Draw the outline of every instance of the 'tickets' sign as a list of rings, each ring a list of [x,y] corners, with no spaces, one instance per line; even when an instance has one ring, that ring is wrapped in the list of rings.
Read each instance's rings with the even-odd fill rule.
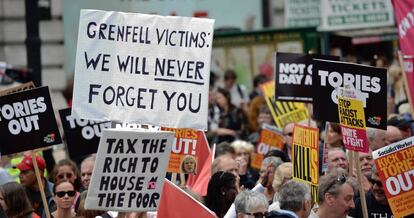
[[[338,108],[338,101],[336,88],[348,86],[357,90],[361,93],[360,99],[362,100],[365,112],[366,124],[367,127],[386,129],[387,110],[386,103],[387,99],[386,94],[387,89],[386,82],[387,77],[386,73],[386,69],[342,62],[330,61],[314,59],[313,72],[313,84],[315,91],[313,101],[313,110],[315,119],[339,123]]]
[[[407,139],[400,141],[374,151],[373,155],[378,173],[381,179],[388,202],[395,217],[402,217],[413,213],[414,203],[414,162],[414,137],[412,137]]]
[[[318,129],[299,125],[295,124],[293,131],[292,156],[291,154],[293,167],[292,170],[292,177],[297,180],[307,183],[311,185],[311,193],[315,203],[317,200],[317,192],[319,173],[319,158],[318,154],[319,152]]]
[[[318,58],[328,60],[339,60],[339,57],[334,56],[322,55],[314,55],[291,53],[284,53],[278,52],[276,55],[276,68],[275,80],[276,84],[275,93],[276,100],[285,101],[312,102],[313,94],[314,90],[312,84],[312,80],[313,58]]]
[[[167,171],[173,173],[196,174],[200,173],[202,165],[206,160],[210,152],[207,140],[205,135],[203,131],[188,129],[166,128],[161,128],[161,130],[174,132],[175,134],[174,140],[172,146],[170,158],[168,166]]]
[[[0,97],[0,131],[1,135],[0,146],[0,153],[4,155],[26,151],[40,148],[62,143],[51,101],[48,87],[41,87],[30,90],[16,93]]]
[[[66,141],[69,154],[71,158],[83,156],[97,152],[98,147],[100,138],[102,134],[103,129],[110,128],[111,126],[111,122],[99,122],[91,121],[83,119],[78,119],[71,116],[71,108],[67,108],[59,111],[63,128],[66,136]]]
[[[101,138],[98,150],[96,161],[91,180],[85,205],[85,209],[110,210],[126,212],[131,211],[155,211],[158,207],[164,182],[173,136],[173,132],[159,132],[141,131],[125,129],[105,129]]]
[[[201,130],[207,129],[208,92],[210,71],[210,60],[212,44],[214,20],[210,19],[172,16],[168,17],[144,14],[100,11],[96,10],[81,10],[76,60],[72,116],[83,119],[128,122],[132,122],[177,128],[189,128]]]

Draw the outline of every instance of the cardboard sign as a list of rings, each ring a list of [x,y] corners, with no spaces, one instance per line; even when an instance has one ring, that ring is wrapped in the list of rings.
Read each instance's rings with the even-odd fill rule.
[[[0,97],[0,131],[1,135],[0,148],[0,153],[3,155],[11,154],[40,148],[62,143],[51,101],[48,87],[41,87],[30,90],[16,93]]]
[[[374,151],[373,156],[387,198],[390,206],[395,217],[402,217],[413,213],[414,203],[414,162],[414,137],[413,137],[400,141]]]
[[[171,153],[168,166],[167,171],[173,173],[196,174],[200,173],[202,164],[204,163],[210,152],[209,146],[205,135],[203,131],[188,129],[166,128],[161,128],[161,130],[174,132],[175,134],[171,150]]]
[[[366,153],[369,151],[369,147],[367,138],[366,133],[366,129],[365,116],[363,106],[363,101],[359,100],[356,94],[356,90],[353,90],[340,88],[338,92],[338,110],[341,129],[342,136],[342,140],[346,149],[356,151],[360,151]]]
[[[93,120],[103,120],[124,121],[178,128],[190,128],[202,130],[207,129],[208,90],[209,85],[210,63],[214,21],[209,19],[178,17],[168,17],[142,14],[100,11],[96,10],[81,10],[75,72],[74,93],[72,115],[77,118]]]
[[[284,5],[285,27],[314,27],[319,26],[320,22],[320,0],[302,0],[298,1],[292,0],[284,0]]]
[[[68,151],[71,158],[83,156],[97,152],[100,138],[102,134],[103,129],[110,128],[112,123],[108,122],[100,122],[90,121],[82,119],[78,119],[71,116],[71,108],[66,108],[68,109],[59,110],[59,113],[66,138],[66,142]]]
[[[295,102],[279,101],[275,100],[275,81],[271,81],[260,86],[264,94],[266,102],[274,120],[277,127],[282,128],[287,124],[293,122],[298,122],[306,119],[309,117],[307,108],[304,103]]]
[[[14,93],[24,91],[26,90],[35,88],[35,86],[33,82],[31,81],[32,82],[25,83],[8,89],[2,90],[0,92],[0,96],[8,95]]]
[[[283,139],[284,141],[283,136],[279,133],[269,129],[263,128],[262,129],[256,147],[256,151],[252,156],[251,165],[253,168],[260,169],[263,160],[265,155],[271,150],[278,149],[278,150],[282,150],[284,146]]]
[[[314,90],[312,86],[312,78],[313,58],[317,58],[329,60],[339,60],[339,57],[334,56],[322,55],[314,55],[291,53],[284,53],[278,52],[276,55],[276,72],[275,77],[276,87],[275,94],[276,100],[291,101],[308,102],[312,102],[313,94]]]
[[[371,1],[351,0],[342,1],[320,0],[321,10],[321,23],[320,30],[325,31],[329,31],[350,29],[365,28],[387,26],[394,26],[394,15],[391,1],[387,0],[375,0]]]
[[[159,204],[160,199],[173,138],[173,133],[169,132],[156,132],[131,130],[105,129],[101,138],[98,150],[96,162],[93,172],[85,205],[85,209],[110,210],[125,212],[132,211],[155,211]]]
[[[414,43],[412,39],[414,38],[414,27],[413,23],[414,11],[414,2],[411,0],[391,0],[394,6],[395,14],[395,18],[397,22],[398,28],[400,46],[402,51],[404,55],[414,55]]]
[[[295,124],[293,132],[292,155],[291,154],[293,167],[292,170],[292,178],[309,184],[311,185],[311,193],[315,202],[317,202],[317,193],[319,170],[319,154],[318,146],[319,148],[318,135],[318,129],[299,125]]]
[[[363,101],[366,123],[367,127],[386,129],[387,114],[386,111],[386,103],[387,99],[386,94],[387,89],[386,82],[387,77],[385,69],[356,64],[341,62],[314,59],[313,71],[313,84],[314,88],[313,109],[315,119],[339,123],[338,108],[338,101],[336,88],[348,86],[357,90],[361,93],[360,99]]]

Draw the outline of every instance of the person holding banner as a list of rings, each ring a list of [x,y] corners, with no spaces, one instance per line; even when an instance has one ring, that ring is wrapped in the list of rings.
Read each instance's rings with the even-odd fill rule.
[[[34,211],[26,194],[23,186],[22,186],[16,182],[10,182],[0,186],[0,209],[2,209],[9,218],[40,218]]]
[[[348,213],[355,207],[354,198],[357,189],[356,182],[355,178],[346,176],[346,171],[342,169],[331,170],[327,175],[322,176],[319,181],[318,190],[318,203],[319,207],[311,211],[309,218],[343,218],[347,217]]]
[[[75,201],[76,193],[74,184],[73,184],[68,180],[59,180],[55,185],[53,189],[54,197],[54,201],[56,202],[57,210],[53,212],[51,214],[53,218],[69,218],[77,216],[72,207]]]
[[[372,171],[372,177],[368,179],[372,183],[372,188],[368,192],[366,196],[366,201],[368,213],[368,217],[373,218],[377,217],[392,218],[393,214],[389,205],[386,195],[376,168],[374,164]],[[358,197],[355,202],[355,208],[350,212],[350,216],[355,217],[362,217],[361,199]]]
[[[34,165],[32,161],[32,157],[29,155],[25,155],[21,162],[15,166],[20,172],[19,176],[20,182],[25,188],[26,193],[34,209],[36,214],[40,215],[44,214],[44,207],[42,199],[38,182],[36,178],[35,172]],[[40,173],[41,178],[43,185],[46,198],[49,208],[53,207],[54,201],[53,203],[52,197],[53,183],[49,182],[44,176],[44,171],[46,167],[46,162],[41,156],[37,155],[35,157]]]

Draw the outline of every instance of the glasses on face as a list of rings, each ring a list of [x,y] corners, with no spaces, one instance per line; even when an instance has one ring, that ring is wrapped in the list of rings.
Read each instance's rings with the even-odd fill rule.
[[[72,197],[77,193],[74,191],[59,191],[61,192],[56,192],[56,194],[59,198],[63,198],[66,194],[70,197]]]
[[[376,185],[379,187],[383,187],[381,181],[375,180],[371,178],[368,178],[369,181],[373,186]]]
[[[256,218],[265,218],[268,214],[268,212],[257,212],[255,213],[245,213],[243,214],[252,216]]]
[[[74,176],[73,175],[72,173],[62,173],[64,174],[60,174],[56,176],[59,180],[66,179],[70,179]]]
[[[346,177],[345,175],[340,175],[342,176],[339,176],[330,184],[326,190],[327,193],[329,190],[330,189],[336,184],[340,184],[341,185],[345,183],[347,178]]]

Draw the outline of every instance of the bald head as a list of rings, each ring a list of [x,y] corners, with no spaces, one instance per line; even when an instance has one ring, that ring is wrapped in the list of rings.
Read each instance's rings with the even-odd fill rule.
[[[386,131],[381,129],[371,128],[368,127],[366,130],[367,130],[367,135],[369,146],[372,150],[376,150],[385,146],[386,146],[387,141],[386,140]]]
[[[212,166],[212,175],[217,172],[220,171],[228,172],[232,173],[236,176],[238,176],[238,165],[234,158],[230,155],[223,155],[218,157],[213,161]]]
[[[386,145],[388,145],[399,141],[403,139],[403,135],[401,131],[397,127],[389,125],[387,126],[386,137]]]

